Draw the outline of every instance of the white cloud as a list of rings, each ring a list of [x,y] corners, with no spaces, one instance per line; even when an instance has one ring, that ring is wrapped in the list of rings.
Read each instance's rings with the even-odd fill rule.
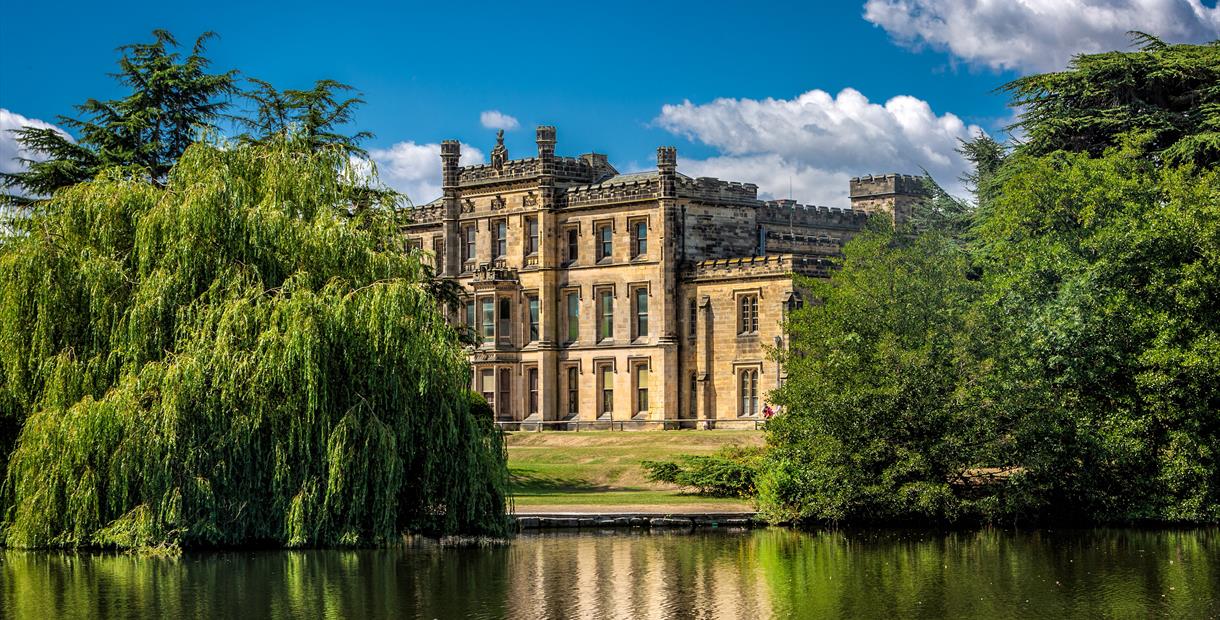
[[[951,193],[963,194],[958,178],[969,166],[955,150],[960,140],[982,133],[980,126],[968,125],[953,113],[935,114],[927,102],[910,96],[896,96],[883,104],[873,103],[858,91],[848,88],[833,96],[823,90],[812,90],[792,99],[717,99],[710,103],[665,105],[655,123],[672,132],[716,148],[721,155],[703,160],[682,160],[680,170],[688,174],[757,183],[763,197],[786,198],[789,194],[799,202],[847,207],[847,180],[852,176],[893,172],[916,174],[926,170]]]
[[[1202,42],[1220,38],[1220,8],[1210,8],[1196,0],[867,0],[863,18],[887,31],[897,41],[912,48],[924,45],[948,52],[965,61],[999,70],[1006,69],[1037,72],[1062,70],[1073,54],[1130,49],[1132,42],[1127,32],[1134,30],[1150,33],[1170,42]]]
[[[55,125],[38,119],[28,118],[0,107],[0,171],[8,173],[23,171],[26,167],[17,159],[25,159],[40,161],[46,158],[43,154],[26,149],[17,142],[16,135],[13,131],[28,126],[42,128],[52,128],[71,139],[71,136]]]
[[[386,149],[370,149],[369,155],[376,165],[380,180],[398,191],[405,193],[414,204],[425,204],[441,195],[441,174],[440,143],[417,144],[412,140],[397,143]],[[464,165],[484,163],[484,155],[479,149],[462,143],[459,164]]]
[[[487,110],[480,113],[480,121],[483,127],[491,129],[513,130],[518,128],[520,125],[519,121],[514,117],[503,113],[498,110]]]

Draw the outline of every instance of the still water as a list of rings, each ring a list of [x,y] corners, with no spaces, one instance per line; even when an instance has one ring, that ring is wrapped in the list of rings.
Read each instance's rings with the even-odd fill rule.
[[[1212,618],[1220,616],[1220,529],[932,532],[884,530],[800,532],[783,528],[745,531],[557,533],[518,536],[510,545],[492,548],[445,548],[429,543],[391,550],[189,553],[173,559],[110,554],[0,551],[0,616],[22,618],[383,618],[883,618]]]

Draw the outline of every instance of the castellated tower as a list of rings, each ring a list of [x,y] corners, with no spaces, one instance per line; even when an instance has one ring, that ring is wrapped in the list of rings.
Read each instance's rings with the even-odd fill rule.
[[[676,147],[670,146],[663,146],[657,148],[657,164],[660,180],[660,193],[662,197],[675,197],[676,168],[677,164],[677,151]]]
[[[851,208],[869,213],[889,213],[897,224],[903,222],[910,217],[912,206],[929,197],[929,193],[924,185],[923,178],[919,176],[898,174],[886,174],[850,178],[849,191]]]
[[[554,157],[557,138],[556,133],[556,128],[553,126],[538,126],[536,129],[536,140],[539,159],[549,159]]]

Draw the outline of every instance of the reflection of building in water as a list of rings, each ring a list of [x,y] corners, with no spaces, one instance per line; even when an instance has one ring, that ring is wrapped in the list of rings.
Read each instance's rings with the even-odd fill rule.
[[[772,617],[771,594],[764,573],[758,568],[757,547],[750,535],[667,533],[636,533],[599,534],[533,534],[520,537],[512,546],[508,569],[513,578],[509,582],[508,609],[510,618],[716,618],[720,617],[763,618]],[[649,545],[625,544],[625,538],[647,537]],[[563,558],[562,565],[556,565],[557,558]]]
[[[843,243],[862,228],[872,212],[885,212],[902,219],[923,191],[919,178],[897,174],[850,180],[851,210],[806,207],[789,200],[761,201],[755,185],[679,174],[674,147],[658,148],[656,170],[621,175],[602,155],[593,153],[574,158],[555,155],[556,131],[552,126],[537,128],[537,157],[510,160],[501,135],[490,164],[459,167],[460,145],[452,140],[441,145],[443,197],[411,210],[407,236],[412,245],[435,253],[439,273],[462,284],[465,299],[450,317],[476,331],[482,342],[472,353],[474,388],[484,394],[501,421],[615,420],[682,421],[695,425],[757,420],[762,416],[763,396],[782,380],[782,371],[767,354],[768,347],[783,346],[781,323],[784,315],[801,303],[792,275],[825,275]]]

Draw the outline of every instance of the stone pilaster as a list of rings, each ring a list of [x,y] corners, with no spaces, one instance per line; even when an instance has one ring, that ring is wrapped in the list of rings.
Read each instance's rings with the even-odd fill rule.
[[[660,213],[661,285],[654,297],[659,300],[658,314],[662,319],[658,336],[658,343],[661,347],[659,368],[654,366],[653,372],[663,378],[660,382],[663,387],[662,417],[667,420],[679,418],[679,393],[681,382],[673,379],[678,377],[680,352],[678,346],[679,324],[679,310],[677,300],[678,254],[679,250],[677,194],[676,190],[677,172],[677,152],[675,147],[658,147],[657,160],[660,187],[658,209]]]
[[[541,313],[539,341],[540,411],[544,420],[553,420],[559,418],[561,384],[558,365],[558,341],[559,317],[563,311],[558,289],[562,255],[561,241],[557,223],[554,171],[554,157],[557,132],[553,126],[539,126],[536,131],[539,165],[537,213],[539,228],[539,267],[542,276],[539,294]]]

